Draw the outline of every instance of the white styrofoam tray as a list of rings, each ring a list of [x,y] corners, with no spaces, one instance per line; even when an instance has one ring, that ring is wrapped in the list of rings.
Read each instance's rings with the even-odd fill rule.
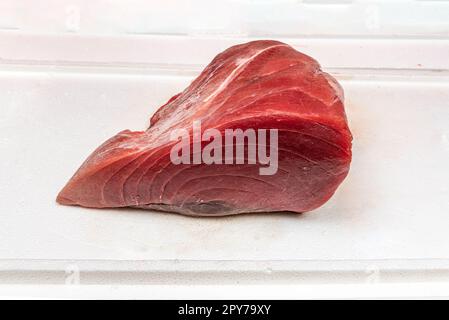
[[[0,177],[0,282],[47,281],[58,283],[74,272],[80,271],[85,282],[99,283],[106,282],[234,281],[312,281],[389,279],[405,277],[449,278],[449,73],[434,67],[421,69],[432,58],[431,46],[403,60],[396,56],[396,63],[384,57],[377,65],[363,68],[360,56],[354,56],[356,67],[337,65],[321,42],[309,41],[299,49],[323,61],[323,67],[335,75],[345,89],[347,115],[354,138],[353,161],[350,173],[333,198],[321,208],[306,214],[269,214],[200,219],[171,214],[128,209],[100,210],[60,206],[55,203],[57,193],[92,150],[109,137],[124,129],[141,130],[145,128],[152,113],[170,97],[184,88],[198,73],[220,46],[241,42],[248,39],[214,40],[200,60],[192,56],[193,64],[176,64],[142,60],[137,53],[129,61],[112,59],[116,52],[107,52],[112,43],[124,40],[111,38],[105,48],[100,44],[92,54],[96,61],[86,62],[88,55],[76,60],[72,51],[42,49],[39,45],[33,50],[19,50],[18,46],[33,47],[21,37],[9,42],[18,47],[6,47],[2,54],[7,57],[0,66],[0,153],[2,160]],[[163,60],[167,44],[158,37],[138,40],[144,48],[153,48],[151,55]],[[374,44],[378,53],[393,47],[420,46],[419,41],[383,45],[381,41]],[[435,43],[437,58],[448,52],[448,41]],[[208,39],[193,39],[191,43],[211,43]],[[93,50],[92,39],[85,39],[89,50]],[[12,52],[20,52],[21,58],[14,61]],[[189,60],[180,49],[179,59]],[[373,43],[368,41],[366,50],[371,52]],[[342,40],[339,47],[352,44]],[[36,60],[31,59],[36,52],[41,56]],[[2,37],[11,40],[11,34]]]

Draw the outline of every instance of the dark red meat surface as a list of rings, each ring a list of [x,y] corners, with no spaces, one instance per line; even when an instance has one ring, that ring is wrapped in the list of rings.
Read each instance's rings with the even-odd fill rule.
[[[182,92],[174,96],[153,115],[149,129],[141,132],[123,131],[111,138],[92,153],[59,194],[57,200],[61,204],[98,208],[133,207],[166,211],[195,216],[216,216],[255,212],[291,211],[300,213],[312,210],[324,204],[333,194],[348,173],[351,160],[351,134],[349,130],[343,104],[343,91],[335,79],[322,71],[315,60],[295,50],[287,44],[275,41],[254,41],[232,47],[217,55],[198,77]],[[259,165],[249,164],[184,164],[174,165],[170,159],[170,150],[176,142],[170,140],[170,132],[177,128],[184,128],[192,132],[193,120],[202,120],[202,129],[215,128],[222,132],[226,129],[278,129],[278,171],[273,175],[260,175]]]

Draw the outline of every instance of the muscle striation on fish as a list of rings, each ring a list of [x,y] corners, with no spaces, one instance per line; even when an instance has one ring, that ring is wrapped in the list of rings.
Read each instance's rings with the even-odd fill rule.
[[[146,131],[134,132],[126,130],[109,139],[91,154],[58,195],[57,200],[60,204],[99,208],[130,207],[166,211],[195,216],[220,216],[244,213],[289,211],[300,213],[318,208],[330,198],[347,175],[350,168],[352,135],[349,130],[343,103],[343,90],[334,78],[320,69],[320,65],[312,58],[297,51],[287,44],[278,41],[262,40],[234,46],[217,55],[195,80],[182,92],[174,96],[152,116],[149,127]],[[215,129],[224,135],[225,129],[256,130],[277,130],[277,171],[270,175],[260,175],[261,164],[235,162],[231,164],[223,163],[172,163],[170,154],[177,142],[171,139],[172,130],[184,129],[192,137],[192,125],[193,121],[201,121],[201,130]],[[193,157],[194,148],[189,149]],[[248,144],[243,150],[248,151]]]

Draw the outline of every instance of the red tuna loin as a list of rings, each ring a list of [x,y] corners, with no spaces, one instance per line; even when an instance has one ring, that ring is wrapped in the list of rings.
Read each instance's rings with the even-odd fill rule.
[[[322,71],[315,60],[295,50],[287,44],[275,41],[254,41],[232,47],[219,54],[184,91],[174,96],[153,115],[149,129],[143,132],[122,131],[99,147],[84,163],[59,194],[57,201],[62,204],[97,208],[134,207],[166,211],[198,216],[212,215],[217,216],[253,212],[291,211],[299,213],[312,210],[322,205],[330,198],[347,174],[350,166],[352,137],[348,127],[343,104],[343,91],[335,79]],[[170,132],[178,128],[186,128],[192,136],[192,124],[193,120],[201,120],[202,129],[215,128],[222,132],[226,129],[239,128],[243,130],[250,128],[278,129],[278,171],[273,175],[259,175],[259,165],[249,164],[173,164],[170,159],[170,150],[178,142],[170,140]]]

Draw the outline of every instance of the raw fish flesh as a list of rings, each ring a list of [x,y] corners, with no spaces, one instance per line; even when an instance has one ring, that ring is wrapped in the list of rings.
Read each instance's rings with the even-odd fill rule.
[[[334,78],[320,69],[320,65],[313,59],[282,42],[263,40],[233,46],[218,55],[186,89],[173,97],[152,116],[149,128],[145,131],[134,132],[126,130],[109,139],[91,154],[58,195],[57,200],[60,204],[97,208],[131,207],[171,212],[195,216],[221,216],[245,213],[290,211],[300,213],[318,208],[330,198],[347,175],[350,167],[352,137],[348,127],[343,102],[343,90]],[[257,155],[256,163],[249,163],[250,144],[242,146],[248,159],[237,159],[237,150],[229,163],[225,161],[208,164],[203,161],[176,163],[172,159],[174,149],[182,139],[173,140],[173,131],[187,132],[190,142],[182,144],[188,152],[189,159],[195,159],[207,145],[207,141],[200,141],[200,150],[194,146],[194,121],[201,124],[200,134],[208,129],[215,129],[225,137],[225,130],[233,129],[266,131],[265,146],[257,135],[258,149],[277,153],[275,166],[269,173],[260,170],[268,167],[267,162],[262,163]],[[215,156],[226,153],[226,141],[221,148],[209,154]],[[269,148],[276,138],[276,149]],[[270,134],[276,131],[277,137]]]

